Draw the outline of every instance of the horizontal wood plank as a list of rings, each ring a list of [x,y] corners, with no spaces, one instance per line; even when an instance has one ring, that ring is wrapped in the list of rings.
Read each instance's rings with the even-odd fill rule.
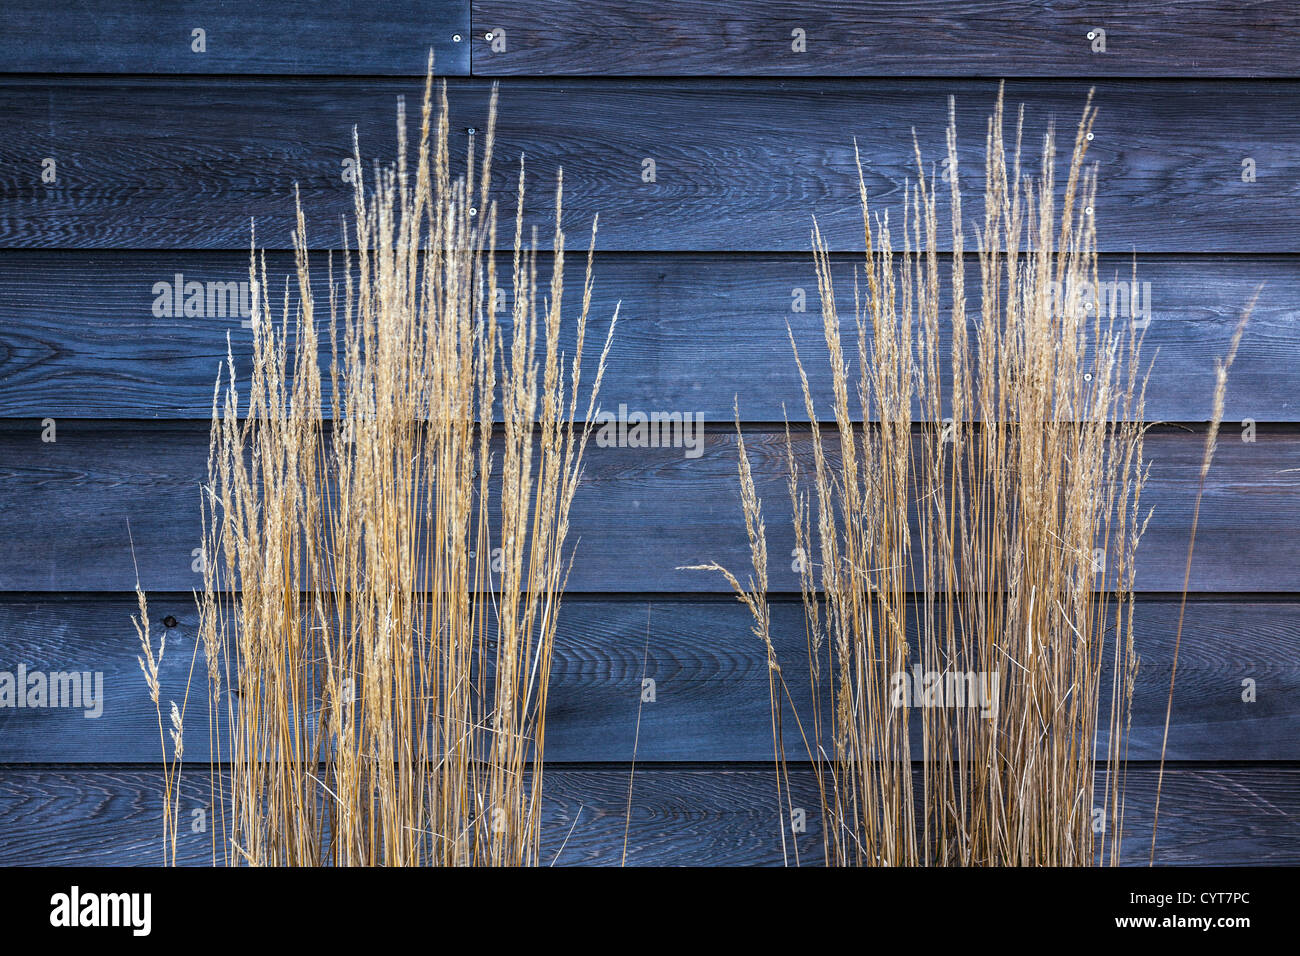
[[[374,6],[349,0],[281,0],[273,5],[250,0],[225,0],[217,4],[195,0],[174,0],[165,4],[116,3],[111,0],[13,0],[0,7],[0,68],[3,72],[129,74],[241,74],[424,75],[430,48],[434,51],[437,71],[442,74],[469,73],[469,0],[388,0],[378,16]]]
[[[659,761],[761,761],[772,755],[767,656],[752,634],[749,613],[733,600],[596,600],[584,597],[567,599],[561,612],[550,690],[546,740],[548,761],[578,762]],[[133,596],[67,597],[33,595],[0,597],[0,672],[102,674],[102,696],[95,697],[87,719],[85,706],[0,709],[0,763],[148,762],[159,757],[156,716],[137,664],[138,645],[130,621],[138,611]],[[1180,648],[1168,757],[1179,760],[1300,760],[1300,603],[1195,600],[1189,605]],[[1179,606],[1176,600],[1147,598],[1136,606],[1135,643],[1142,662],[1137,681],[1128,754],[1133,760],[1159,757]],[[148,605],[153,634],[167,636],[160,673],[163,701],[183,702],[195,644],[196,612],[191,595],[153,594]],[[811,714],[802,606],[786,601],[773,604],[773,639],[781,666],[806,723]],[[205,761],[209,752],[202,649],[187,718],[186,754]],[[794,722],[786,719],[786,748],[793,757],[805,754]],[[641,703],[642,678],[654,680],[655,701]],[[1254,702],[1243,701],[1245,680],[1253,681]]]
[[[518,156],[526,153],[532,176],[525,221],[550,235],[556,167],[565,168],[565,223],[582,245],[600,213],[600,247],[607,250],[806,251],[814,213],[832,249],[860,250],[864,242],[854,163],[854,138],[862,148],[866,185],[879,213],[892,207],[896,230],[905,183],[916,178],[913,129],[926,163],[939,162],[951,93],[956,97],[962,180],[972,204],[981,186],[985,132],[998,84],[965,80],[729,80],[520,80],[503,85],[494,177],[505,209],[512,210]],[[414,80],[200,78],[95,80],[9,77],[0,91],[0,247],[248,249],[251,218],[261,245],[288,249],[294,219],[293,186],[299,184],[313,246],[340,248],[340,223],[351,214],[351,190],[343,172],[356,125],[364,160],[393,158],[395,97],[403,93],[413,107],[422,87]],[[1097,120],[1087,159],[1098,164],[1102,184],[1096,207],[1101,249],[1120,252],[1295,252],[1300,196],[1292,186],[1300,174],[1300,82],[1109,80],[1096,83]],[[1006,102],[1026,106],[1027,173],[1036,166],[1039,137],[1051,121],[1070,142],[1090,84],[1065,80],[1009,82]],[[490,83],[452,80],[452,155],[462,156],[468,128],[483,125]],[[43,182],[44,159],[56,160],[57,181]],[[1255,162],[1256,181],[1242,182],[1245,159]],[[938,219],[948,221],[943,197]]]
[[[8,549],[0,575],[0,590],[130,591],[136,582],[126,525],[133,529],[140,583],[148,590],[188,591],[201,579],[191,570],[200,541],[199,484],[206,479],[207,426],[199,423],[156,423],[142,430],[137,423],[68,420],[56,426],[56,442],[41,440],[48,429],[35,419],[0,424],[0,537]],[[571,590],[610,593],[634,591],[715,592],[727,590],[721,575],[677,569],[714,560],[743,573],[750,567],[738,492],[736,438],[728,427],[706,428],[698,447],[596,447],[594,438],[573,508],[569,543],[577,550],[569,583]],[[1204,494],[1191,583],[1192,591],[1288,591],[1300,588],[1300,436],[1280,426],[1261,426],[1249,444],[1236,426],[1225,432]],[[1148,435],[1146,450],[1152,475],[1142,500],[1155,511],[1142,543],[1137,589],[1180,592],[1204,438],[1198,432],[1174,430]],[[772,591],[798,591],[798,579],[786,558],[794,545],[785,475],[785,438],[779,431],[755,430],[746,440],[767,519]],[[796,457],[807,475],[813,452],[807,431],[794,434]]]
[[[0,415],[10,417],[160,418],[203,419],[210,414],[213,382],[230,340],[239,370],[247,370],[253,333],[229,285],[248,282],[245,252],[11,250],[0,254]],[[831,394],[812,255],[610,254],[597,256],[591,321],[600,333],[620,302],[620,320],[602,393],[606,408],[690,410],[712,421],[729,421],[738,398],[743,421],[807,420],[786,328],[794,335],[816,396]],[[1152,367],[1146,400],[1146,420],[1203,421],[1211,414],[1215,357],[1224,353],[1241,311],[1261,284],[1262,291],[1232,371],[1225,414],[1229,421],[1288,422],[1300,421],[1300,368],[1293,360],[1300,344],[1300,261],[1289,257],[1145,256],[1137,258],[1137,309],[1129,295],[1134,259],[1117,255],[1104,258],[1100,274],[1116,284],[1115,315],[1146,324],[1145,354]],[[198,281],[205,291],[203,315],[176,315],[173,289]],[[851,313],[852,275],[859,258],[846,254],[835,261],[843,311]],[[294,267],[288,253],[267,257],[277,300]],[[314,296],[327,302],[328,258],[322,253],[313,257]],[[564,349],[572,354],[576,290],[564,328]],[[581,282],[581,263],[569,263],[568,276],[573,289]],[[977,288],[978,274],[972,263],[967,288]],[[978,296],[969,304],[974,321]]]
[[[667,8],[632,0],[605,0],[597,5],[574,0],[538,0],[524,5],[505,0],[474,0],[473,56],[475,74],[876,76],[1296,76],[1300,57],[1300,13],[1284,0],[1242,3],[1160,0],[1136,5],[1119,0],[1089,0],[1065,5],[1050,1],[906,0],[899,2],[836,0],[799,4],[770,0],[679,0]],[[1105,30],[1104,50],[1096,43],[1098,30]]]
[[[628,813],[629,769],[548,766],[545,775],[542,827],[543,862],[559,865],[619,865],[627,829],[627,865],[780,865],[783,860],[772,767],[748,765],[720,768],[637,765]],[[136,766],[84,767],[0,767],[0,865],[158,865],[162,858],[160,771]],[[1208,764],[1167,767],[1161,795],[1157,863],[1164,865],[1294,865],[1300,862],[1300,769],[1293,765]],[[1123,863],[1147,865],[1156,769],[1136,763],[1128,773]],[[792,771],[792,798],[808,810],[808,831],[797,838],[801,861],[815,865],[820,855],[819,809],[809,773]],[[182,776],[181,815],[185,822],[212,803],[206,768],[190,766]],[[178,847],[178,862],[197,866],[211,863],[211,833],[194,833],[184,826]]]

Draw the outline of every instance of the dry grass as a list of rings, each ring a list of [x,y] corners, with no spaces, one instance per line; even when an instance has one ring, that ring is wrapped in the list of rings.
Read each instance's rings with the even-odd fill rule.
[[[1055,137],[1044,135],[1038,179],[1021,172],[1022,110],[1009,159],[1000,97],[985,142],[985,209],[975,240],[980,280],[974,330],[969,331],[962,254],[966,248],[951,103],[946,162],[950,174],[953,268],[948,276],[940,263],[935,189],[917,151],[917,183],[905,193],[900,255],[888,219],[873,214],[858,164],[867,255],[853,279],[857,372],[847,357],[828,249],[815,223],[812,236],[833,390],[831,423],[820,419],[796,348],[813,454],[810,474],[803,474],[791,443],[787,463],[806,620],[811,699],[830,705],[800,716],[773,647],[767,603],[767,552],[762,513],[742,440],[739,481],[755,573],[745,585],[726,575],[750,610],[769,659],[778,798],[784,818],[792,808],[781,719],[792,712],[820,785],[824,860],[835,865],[1079,865],[1118,861],[1124,818],[1124,764],[1136,666],[1132,612],[1136,549],[1145,526],[1140,333],[1101,300],[1093,206],[1097,174],[1084,163],[1094,113],[1090,100],[1077,127],[1062,199],[1057,204]],[[940,302],[945,278],[951,305]]]
[[[1189,537],[1171,670],[1153,815],[1152,836],[1149,864],[1154,865],[1158,829],[1159,813],[1178,661],[1190,582],[1192,562],[1204,488],[1217,446],[1217,439],[1224,412],[1228,375],[1250,317],[1259,297],[1262,286],[1255,293],[1244,311],[1232,337],[1226,357],[1215,361],[1215,387],[1211,414],[1197,480],[1197,488]]]
[[[497,320],[496,205],[488,190],[495,121],[495,94],[481,157],[471,137],[464,176],[452,178],[445,84],[435,117],[431,65],[413,171],[407,167],[406,119],[398,106],[399,160],[370,186],[356,179],[355,215],[340,282],[330,275],[328,397],[323,387],[318,326],[301,208],[295,237],[296,289],[286,284],[277,328],[264,258],[252,254],[254,356],[246,377],[231,363],[214,396],[204,513],[206,571],[198,608],[207,672],[214,815],[213,862],[258,865],[516,865],[537,863],[547,692],[559,609],[568,569],[565,547],[570,509],[579,479],[609,339],[591,384],[581,382],[584,338],[592,288],[590,250],[572,356],[560,352],[564,251],[558,183],[552,269],[547,289],[538,273],[536,231],[526,240],[522,216],[524,174],[521,160],[508,329]],[[589,407],[578,409],[579,391],[589,392]]]

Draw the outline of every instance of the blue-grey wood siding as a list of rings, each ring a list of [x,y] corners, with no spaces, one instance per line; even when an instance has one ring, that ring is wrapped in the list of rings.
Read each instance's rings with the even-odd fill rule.
[[[555,167],[564,166],[569,247],[584,246],[593,214],[600,212],[595,316],[623,307],[602,405],[704,415],[709,427],[698,459],[674,449],[595,449],[573,518],[579,545],[553,668],[544,841],[561,863],[618,863],[643,672],[656,680],[657,701],[642,706],[629,839],[629,863],[780,863],[764,654],[719,578],[675,569],[707,558],[745,565],[731,417],[735,397],[755,458],[775,554],[787,546],[779,420],[804,416],[785,329],[789,323],[817,389],[825,384],[808,233],[814,212],[844,271],[862,244],[852,159],[856,136],[877,208],[895,207],[912,173],[912,127],[928,159],[940,149],[949,93],[955,95],[969,187],[977,190],[984,125],[1001,77],[1034,137],[1049,122],[1070,131],[1091,87],[1100,111],[1088,157],[1099,164],[1103,278],[1129,279],[1136,259],[1156,362],[1147,398],[1152,485],[1156,513],[1144,545],[1137,624],[1143,664],[1134,709],[1128,819],[1132,862],[1143,863],[1195,475],[1211,398],[1213,364],[1250,294],[1264,286],[1230,383],[1224,432],[1203,505],[1161,807],[1161,860],[1170,863],[1300,863],[1300,241],[1300,8],[1283,0],[1238,3],[933,0],[644,4],[641,0],[434,0],[116,4],[103,0],[13,0],[0,13],[0,669],[103,671],[104,716],[57,709],[0,711],[0,863],[155,863],[159,857],[156,732],[134,658],[128,519],[157,628],[169,617],[169,667],[178,667],[193,639],[192,560],[213,378],[229,332],[238,360],[250,346],[238,316],[156,318],[153,285],[176,276],[227,283],[245,278],[250,216],[263,246],[287,249],[295,181],[301,188],[320,279],[351,197],[339,173],[356,125],[366,158],[391,155],[395,97],[417,103],[429,47],[449,84],[456,139],[480,123],[493,78],[502,77],[496,173],[505,186],[522,151],[531,171],[527,218],[546,227]],[[793,575],[774,574],[777,649],[797,679],[803,638]],[[186,806],[207,803],[205,773],[188,774]],[[205,836],[180,849],[187,863],[207,860]],[[796,288],[813,298],[807,313],[791,311]],[[656,159],[656,182],[641,182],[642,159]],[[41,441],[44,419],[56,420],[58,442]],[[1256,681],[1258,701],[1242,702],[1244,679]],[[206,741],[194,739],[186,757],[202,762]],[[290,268],[287,255],[271,253],[272,273]]]

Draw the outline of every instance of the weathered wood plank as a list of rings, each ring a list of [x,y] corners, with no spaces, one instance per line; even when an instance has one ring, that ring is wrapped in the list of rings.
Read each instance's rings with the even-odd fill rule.
[[[1300,19],[1294,6],[1281,0],[1248,3],[1164,1],[1134,5],[1118,0],[1093,0],[1065,5],[1048,0],[863,2],[859,0],[826,0],[812,5],[759,0],[739,4],[718,0],[681,0],[667,8],[631,0],[606,0],[598,5],[574,0],[546,0],[522,5],[506,0],[474,0],[473,54],[475,74],[894,76],[1296,76],[1300,55]],[[1105,30],[1104,52],[1094,50],[1095,31]],[[796,29],[804,31],[802,52],[797,52]]]
[[[247,254],[238,252],[13,250],[0,253],[0,415],[11,417],[207,418],[218,364],[225,359],[228,333],[240,369],[247,369],[252,337],[225,292],[229,283],[247,282]],[[831,395],[813,264],[808,254],[726,256],[709,254],[629,255],[598,255],[592,320],[600,329],[621,301],[621,319],[604,385],[605,407],[688,409],[712,421],[729,421],[736,396],[746,421],[806,420],[786,326],[804,357],[814,395]],[[1145,353],[1154,364],[1145,404],[1147,420],[1202,421],[1211,413],[1214,358],[1224,352],[1241,310],[1261,283],[1264,287],[1232,372],[1226,411],[1227,420],[1300,421],[1300,369],[1292,359],[1300,345],[1300,260],[1288,257],[1144,256],[1138,258],[1137,310],[1118,284],[1115,313],[1148,322]],[[188,282],[222,285],[201,316],[176,315],[169,289]],[[847,254],[836,261],[844,310],[851,312],[852,272],[859,259]],[[1106,281],[1132,282],[1133,258],[1116,255],[1102,261]],[[267,273],[276,278],[276,298],[293,267],[289,254],[271,254]],[[327,301],[327,256],[312,260],[317,299]],[[573,322],[567,322],[564,348],[572,353]],[[803,290],[805,312],[793,312],[797,290]],[[570,281],[579,282],[581,264],[570,262]],[[972,264],[967,288],[977,288],[978,274]]]
[[[751,633],[748,612],[733,600],[595,600],[583,597],[564,602],[551,682],[546,740],[548,760],[566,762],[671,761],[761,761],[772,755],[766,655]],[[93,698],[90,720],[84,707],[0,708],[0,763],[151,762],[159,757],[156,717],[137,664],[138,646],[129,620],[138,611],[133,597],[110,595],[101,597],[11,596],[0,599],[0,670],[13,674],[21,663],[28,674],[76,671],[102,674],[102,697]],[[1170,760],[1300,760],[1300,603],[1195,600],[1189,605],[1181,645],[1168,753]],[[1143,661],[1136,688],[1129,756],[1139,760],[1159,756],[1178,610],[1177,601],[1147,599],[1136,608],[1136,647]],[[191,595],[155,594],[149,598],[153,634],[167,636],[161,674],[163,699],[182,701],[194,648],[196,616]],[[773,606],[773,639],[788,683],[805,719],[811,712],[802,608],[797,603],[781,602]],[[202,650],[187,723],[186,753],[191,759],[205,761],[209,755]],[[786,720],[786,748],[793,757],[804,753],[796,727]],[[641,703],[642,677],[654,680],[655,701]],[[1242,681],[1254,680],[1255,703],[1244,703]]]
[[[6,421],[0,429],[0,535],[9,550],[0,573],[0,590],[131,591],[135,582],[126,524],[133,529],[141,583],[148,590],[186,591],[200,580],[191,569],[200,540],[198,487],[206,472],[207,427],[200,423],[156,423],[144,430],[137,423],[65,420],[57,425],[57,442],[43,442],[40,420]],[[720,576],[676,569],[715,560],[740,571],[749,567],[736,475],[736,439],[729,428],[705,429],[698,447],[590,447],[569,530],[577,552],[570,579],[571,590],[610,593],[633,591],[716,592],[727,588]],[[1193,591],[1300,591],[1300,436],[1281,426],[1260,426],[1252,443],[1240,441],[1237,427],[1223,433],[1202,504],[1191,587]],[[1153,472],[1142,500],[1156,511],[1144,536],[1137,588],[1150,591],[1180,591],[1203,435],[1176,429],[1148,435],[1145,451]],[[780,431],[754,430],[745,439],[766,511],[773,591],[798,591],[798,578],[784,559],[794,546],[785,481],[785,440]],[[795,435],[797,459],[807,474],[813,452],[805,431]]]
[[[177,0],[164,5],[114,3],[109,0],[14,0],[0,8],[0,69],[6,72],[132,74],[237,74],[424,75],[430,48],[434,50],[437,70],[442,74],[469,73],[469,0],[389,0],[379,17],[372,5],[346,0],[284,0],[273,5],[250,0],[225,0],[218,4],[192,0]]]
[[[944,141],[948,94],[956,95],[963,184],[978,191],[987,119],[998,88],[992,81],[946,80],[817,81],[601,80],[541,81],[518,79],[503,86],[494,175],[507,210],[513,207],[515,159],[524,152],[534,173],[525,218],[546,236],[552,222],[554,169],[565,166],[565,220],[578,243],[600,213],[602,250],[806,251],[814,213],[832,249],[857,250],[864,244],[854,162],[854,137],[863,149],[866,183],[879,211],[900,205],[906,180],[914,179],[913,128],[927,162],[936,162]],[[419,82],[227,78],[86,80],[10,77],[0,87],[0,247],[247,249],[250,218],[257,218],[260,243],[287,249],[293,221],[293,183],[299,183],[313,245],[338,248],[352,197],[342,171],[357,126],[364,158],[392,156],[394,97],[418,98]],[[1087,159],[1100,165],[1102,188],[1096,206],[1102,249],[1120,252],[1295,252],[1300,197],[1291,186],[1300,175],[1300,83],[1113,81],[1096,84],[1099,113]],[[1026,105],[1026,141],[1034,144],[1050,120],[1068,136],[1082,110],[1089,84],[1070,80],[1009,82],[1006,102]],[[462,155],[467,127],[483,125],[489,83],[452,80],[453,155]],[[41,181],[44,158],[57,161],[57,182]],[[1241,181],[1246,157],[1256,162],[1256,182]]]
[[[771,766],[740,765],[727,769],[638,764],[632,784],[632,807],[628,817],[628,769],[547,765],[543,803],[543,859],[561,865],[619,865],[627,826],[629,865],[780,865],[783,859]],[[0,767],[0,865],[156,865],[162,860],[160,771],[136,766],[73,767]],[[1157,862],[1166,865],[1294,865],[1300,862],[1300,769],[1293,765],[1208,764],[1167,767],[1162,791]],[[1124,863],[1146,866],[1155,775],[1152,765],[1135,764],[1128,773]],[[797,838],[802,862],[815,865],[820,855],[819,813],[810,775],[793,770],[793,797],[808,810],[808,831]],[[211,802],[206,769],[192,767],[182,777],[181,815],[184,821]],[[211,833],[193,833],[182,826],[177,862],[201,866],[211,862]]]

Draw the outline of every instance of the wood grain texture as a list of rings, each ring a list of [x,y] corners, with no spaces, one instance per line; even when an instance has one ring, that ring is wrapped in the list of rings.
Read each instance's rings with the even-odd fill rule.
[[[1119,0],[1091,0],[1066,4],[1054,0],[865,2],[861,0],[824,0],[813,5],[769,1],[681,0],[666,7],[632,0],[542,0],[522,5],[508,0],[474,0],[473,56],[475,74],[893,76],[1296,76],[1300,57],[1300,11],[1284,0],[1239,3],[1160,0],[1136,5]],[[1089,31],[1106,30],[1106,52],[1094,52]],[[805,53],[794,52],[793,29],[805,30]],[[505,30],[504,50],[498,35]]]
[[[0,590],[129,591],[135,584],[126,523],[133,529],[141,583],[148,590],[186,591],[200,580],[191,568],[200,539],[198,486],[206,475],[207,427],[200,423],[139,423],[66,420],[57,426],[57,442],[44,443],[39,419],[0,423],[0,539],[6,543]],[[749,567],[736,474],[736,438],[728,427],[706,430],[699,458],[687,458],[685,448],[589,447],[583,482],[574,502],[569,540],[577,547],[569,589],[607,593],[634,591],[725,592],[721,575],[676,570],[714,560],[742,572]],[[1259,426],[1253,443],[1241,442],[1236,426],[1223,434],[1202,505],[1191,587],[1192,591],[1290,591],[1300,589],[1300,436],[1283,426]],[[1143,541],[1137,588],[1150,591],[1180,591],[1203,435],[1176,429],[1149,435],[1145,446],[1152,476],[1142,500],[1155,511]],[[787,558],[793,546],[785,472],[785,438],[779,431],[752,430],[746,440],[767,519],[772,591],[798,591],[798,582]],[[813,456],[807,432],[795,433],[797,459],[806,474]]]
[[[627,825],[629,865],[780,865],[783,859],[771,766],[744,765],[731,768],[640,764],[634,772],[631,813],[627,813],[629,768],[547,765],[542,826],[543,860],[560,865],[619,865]],[[0,865],[157,865],[161,859],[159,770],[114,764],[92,769],[56,766],[0,768]],[[1196,764],[1167,768],[1161,798],[1157,863],[1164,865],[1294,865],[1300,862],[1300,769],[1294,765]],[[1147,863],[1155,767],[1136,763],[1128,772],[1124,864],[1143,866]],[[808,831],[797,838],[802,860],[812,866],[820,854],[819,814],[810,774],[792,770],[792,797],[808,810]],[[181,815],[187,821],[211,803],[206,768],[191,767],[182,777]],[[211,834],[182,830],[177,861],[191,866],[211,862]]]
[[[0,417],[205,418],[210,414],[213,381],[230,339],[239,369],[248,369],[252,331],[215,299],[216,315],[156,317],[154,286],[160,282],[234,283],[247,281],[247,254],[238,252],[13,250],[0,253]],[[711,421],[729,421],[737,397],[743,421],[806,420],[787,331],[794,334],[815,395],[831,395],[814,269],[808,254],[762,255],[680,254],[598,254],[591,322],[599,332],[621,301],[620,321],[603,390],[606,407],[691,410]],[[1233,369],[1225,414],[1230,421],[1289,422],[1300,420],[1300,367],[1292,360],[1300,346],[1300,259],[1292,257],[1144,256],[1138,259],[1139,310],[1150,309],[1144,354],[1152,365],[1146,405],[1147,420],[1204,421],[1211,412],[1214,358],[1225,351],[1240,312],[1258,287],[1264,287]],[[843,308],[851,312],[852,275],[859,258],[841,255],[835,267]],[[1104,279],[1132,282],[1133,258],[1113,255],[1101,263]],[[277,300],[293,267],[288,253],[267,257]],[[316,299],[328,301],[328,258],[322,253],[313,258]],[[1120,321],[1134,310],[1121,292],[1115,302]],[[572,353],[574,321],[565,322],[564,349]],[[792,312],[796,289],[804,290],[806,312]],[[580,283],[581,263],[569,262],[569,279]],[[967,288],[977,288],[978,274],[972,264]]]
[[[547,760],[571,762],[666,761],[761,761],[772,756],[766,656],[751,633],[748,612],[733,600],[603,599],[567,599],[561,613],[548,701]],[[102,673],[102,714],[88,719],[80,707],[0,708],[0,763],[49,762],[71,763],[150,762],[160,757],[156,717],[137,664],[138,646],[129,620],[138,610],[133,596],[29,596],[0,597],[0,671]],[[1168,755],[1173,760],[1300,760],[1300,604],[1290,602],[1195,600],[1189,606],[1182,639]],[[1129,755],[1134,760],[1159,757],[1178,611],[1177,600],[1145,599],[1135,609],[1136,645],[1142,660],[1135,695]],[[167,636],[161,675],[164,700],[183,701],[198,620],[191,595],[151,594],[150,617],[153,634]],[[785,676],[806,723],[811,711],[802,606],[786,601],[773,605],[773,639]],[[202,650],[187,719],[186,755],[202,762],[209,756]],[[795,725],[787,719],[786,748],[792,758],[805,754]],[[642,677],[654,680],[655,701],[641,703]],[[1255,702],[1242,701],[1244,679],[1254,680]]]
[[[216,4],[199,0],[174,0],[165,4],[117,3],[106,0],[12,0],[0,7],[0,69],[6,72],[130,74],[325,74],[424,75],[430,48],[434,50],[437,70],[444,75],[469,73],[469,0],[387,0],[378,16],[375,5],[349,0],[280,0],[272,5],[251,0],[224,0]],[[203,53],[194,49],[193,29],[205,30]]]
[[[506,209],[512,210],[517,157],[526,152],[533,175],[524,219],[549,235],[556,166],[565,167],[565,222],[576,244],[584,243],[599,212],[601,250],[806,251],[814,213],[832,249],[860,250],[864,242],[854,163],[854,137],[862,148],[867,187],[878,211],[893,207],[897,223],[905,182],[914,178],[913,129],[926,162],[936,162],[943,147],[949,94],[955,94],[964,183],[970,196],[981,188],[983,143],[998,84],[965,80],[569,80],[516,80],[503,85],[494,174]],[[340,248],[340,222],[350,212],[351,192],[341,173],[357,126],[364,160],[393,156],[395,96],[418,100],[421,85],[415,80],[196,78],[87,80],[10,77],[0,86],[0,247],[248,249],[250,219],[257,218],[259,243],[289,249],[295,183],[299,184],[313,246]],[[1117,80],[1096,82],[1098,117],[1087,159],[1099,163],[1102,188],[1096,207],[1101,248],[1119,252],[1296,252],[1294,223],[1300,210],[1300,82]],[[1066,80],[1008,82],[1007,103],[1026,105],[1026,143],[1033,145],[1051,120],[1067,136],[1081,114],[1090,83]],[[467,127],[483,125],[490,83],[452,80],[453,155],[462,155]],[[58,182],[41,183],[42,159],[57,159]],[[1257,182],[1241,182],[1243,157],[1256,161]],[[642,181],[645,159],[655,160],[655,182]]]
[[[675,449],[593,449],[571,529],[577,556],[557,644],[548,729],[545,855],[561,864],[620,862],[633,752],[629,864],[780,864],[765,659],[719,576],[675,570],[708,559],[747,569],[730,419],[737,398],[766,511],[775,587],[774,634],[787,675],[807,708],[801,607],[794,601],[780,418],[804,419],[785,326],[805,355],[823,355],[808,242],[813,214],[835,251],[844,294],[862,242],[852,147],[861,144],[871,201],[897,219],[905,183],[915,180],[913,129],[927,163],[940,158],[949,93],[955,95],[968,219],[978,216],[985,122],[1003,76],[1011,115],[1024,102],[1029,155],[1049,121],[1068,137],[1093,84],[1100,113],[1087,158],[1099,164],[1102,192],[1095,208],[1106,273],[1152,282],[1147,419],[1197,424],[1209,414],[1213,364],[1251,292],[1264,289],[1229,385],[1225,430],[1203,504],[1161,806],[1163,864],[1300,864],[1300,407],[1300,267],[1300,10],[1291,0],[1097,0],[744,2],[392,0],[381,8],[348,0],[143,4],[85,0],[16,0],[0,8],[0,562],[0,669],[103,672],[104,716],[88,721],[78,709],[0,709],[0,863],[155,864],[160,860],[157,728],[135,659],[129,519],[156,632],[168,631],[163,696],[181,689],[194,645],[193,563],[212,383],[228,332],[244,366],[251,333],[233,316],[154,317],[156,281],[245,279],[251,219],[260,245],[288,249],[298,183],[314,249],[340,249],[352,194],[341,173],[356,127],[365,161],[392,159],[396,97],[415,113],[429,47],[450,87],[453,155],[485,118],[490,82],[464,75],[504,76],[495,178],[508,222],[519,155],[529,158],[525,222],[549,236],[555,169],[563,164],[569,250],[582,249],[600,213],[595,318],[599,328],[620,299],[623,313],[602,405],[703,414],[710,425],[699,459]],[[1138,676],[1130,758],[1157,755],[1202,432],[1169,427],[1151,433],[1153,520],[1142,549]],[[1144,864],[1156,768],[1140,761],[1130,766],[1128,863]],[[202,701],[190,710],[183,816],[208,804]],[[183,833],[184,862],[207,862],[208,835]],[[816,806],[810,774],[795,770],[796,803]],[[819,836],[813,812],[799,851],[815,860]],[[655,679],[656,700],[638,709],[642,676]],[[825,363],[811,361],[812,387],[827,392]],[[791,312],[793,289],[807,290],[809,312]],[[1243,418],[1259,423],[1255,443],[1240,442]],[[42,442],[43,419],[57,420],[57,443]],[[790,49],[793,29],[806,30],[807,53]],[[1106,52],[1094,52],[1087,33],[1106,30]],[[206,52],[192,52],[192,29],[205,30]],[[1241,701],[1244,679],[1256,681],[1256,702]],[[56,161],[57,181],[42,182],[44,160]],[[1258,180],[1240,179],[1248,157]]]

